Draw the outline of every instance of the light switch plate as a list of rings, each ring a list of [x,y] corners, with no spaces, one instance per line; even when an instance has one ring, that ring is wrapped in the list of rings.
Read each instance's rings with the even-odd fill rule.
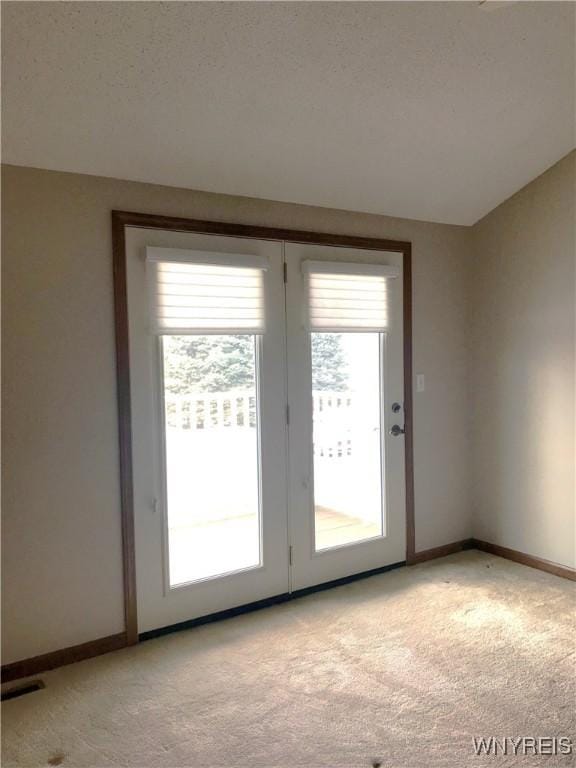
[[[425,390],[425,378],[424,374],[416,374],[416,391],[419,392],[424,392]]]

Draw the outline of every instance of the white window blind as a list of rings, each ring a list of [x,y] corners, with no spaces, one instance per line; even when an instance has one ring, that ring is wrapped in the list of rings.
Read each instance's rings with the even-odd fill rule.
[[[159,248],[146,248],[146,255],[150,276],[153,329],[155,333],[167,335],[233,333],[262,334],[265,329],[264,285],[264,271],[267,266],[267,258],[254,255],[218,253]]]
[[[399,268],[384,265],[335,262],[304,261],[303,267],[308,289],[308,324],[310,329],[316,332],[371,331],[384,331],[390,326],[390,315],[389,280],[399,277]]]

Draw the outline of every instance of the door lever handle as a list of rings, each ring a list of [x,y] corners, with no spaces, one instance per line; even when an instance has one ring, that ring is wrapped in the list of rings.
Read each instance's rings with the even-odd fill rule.
[[[394,424],[390,430],[390,434],[393,436],[398,436],[405,433],[405,430],[398,425]]]

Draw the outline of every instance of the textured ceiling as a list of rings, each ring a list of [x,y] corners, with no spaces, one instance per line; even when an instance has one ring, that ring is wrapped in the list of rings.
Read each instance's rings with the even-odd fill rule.
[[[3,2],[3,162],[452,223],[471,224],[571,150],[574,145],[575,4],[568,2],[515,3],[489,11],[475,2],[385,2],[293,3]]]

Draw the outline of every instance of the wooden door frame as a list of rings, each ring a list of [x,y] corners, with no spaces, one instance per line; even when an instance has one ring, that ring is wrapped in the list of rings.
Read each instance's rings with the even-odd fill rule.
[[[112,218],[115,329],[116,351],[122,539],[126,642],[129,646],[138,642],[133,485],[131,408],[126,248],[125,228],[130,227],[208,234],[260,240],[270,240],[402,253],[403,265],[403,340],[405,432],[406,549],[406,563],[412,562],[415,555],[413,430],[412,361],[412,293],[411,242],[276,228],[183,218],[113,210]]]

